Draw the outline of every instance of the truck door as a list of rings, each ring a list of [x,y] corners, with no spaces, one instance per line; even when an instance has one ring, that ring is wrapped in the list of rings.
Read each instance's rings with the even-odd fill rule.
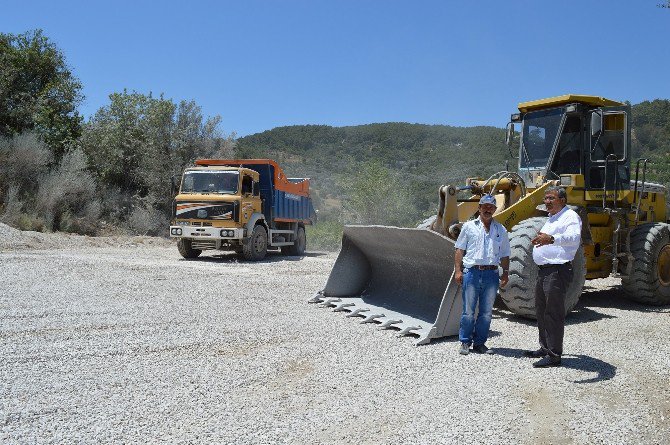
[[[630,180],[630,132],[629,107],[607,107],[602,109],[602,131],[594,136],[589,130],[589,149],[585,157],[585,181],[587,190],[602,190],[605,184],[607,190],[623,190],[629,188]]]

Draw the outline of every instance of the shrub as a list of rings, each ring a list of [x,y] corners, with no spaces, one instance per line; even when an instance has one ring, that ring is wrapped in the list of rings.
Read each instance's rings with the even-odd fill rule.
[[[96,183],[92,176],[86,171],[86,160],[84,154],[78,149],[65,154],[58,165],[50,172],[40,179],[36,202],[36,207],[38,211],[44,218],[46,226],[49,230],[60,230],[67,226],[69,231],[74,231],[74,227],[95,226],[99,215],[99,204],[94,204],[95,200]],[[73,219],[80,221],[74,225]],[[85,231],[89,233],[93,230],[89,228]]]
[[[338,250],[341,246],[341,242],[343,230],[343,224],[336,221],[322,221],[313,226],[307,226],[306,230],[307,244],[308,250],[324,250],[333,251]]]

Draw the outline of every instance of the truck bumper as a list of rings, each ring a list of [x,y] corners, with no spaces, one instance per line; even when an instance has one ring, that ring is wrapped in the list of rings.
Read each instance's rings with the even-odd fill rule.
[[[170,238],[183,238],[203,240],[231,240],[235,239],[239,240],[244,238],[244,228],[222,228],[208,227],[186,226],[176,225],[178,226],[170,226]]]

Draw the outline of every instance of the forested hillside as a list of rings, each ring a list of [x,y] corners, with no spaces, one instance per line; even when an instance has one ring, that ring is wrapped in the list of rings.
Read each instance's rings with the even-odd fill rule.
[[[360,165],[379,164],[397,174],[398,186],[409,190],[416,207],[413,219],[419,219],[436,205],[437,188],[442,184],[462,181],[468,176],[486,175],[504,169],[506,159],[510,158],[508,149],[504,144],[504,130],[491,127],[479,127],[463,128],[438,125],[428,125],[401,123],[387,123],[345,127],[315,126],[298,126],[282,127],[238,139],[237,144],[238,155],[242,157],[269,157],[277,159],[285,168],[289,175],[311,177],[319,199],[317,203],[323,214],[334,208],[327,203],[342,199],[343,186],[358,179]]]
[[[398,185],[409,191],[410,199],[404,206],[414,206],[412,213],[415,220],[434,213],[437,203],[437,189],[441,184],[460,183],[466,178],[475,176],[486,177],[505,168],[507,161],[511,170],[516,169],[516,163],[504,142],[504,129],[489,127],[457,127],[400,123],[387,123],[345,127],[318,126],[314,125],[282,127],[238,139],[237,150],[241,157],[271,157],[280,161],[290,175],[312,177],[318,200],[317,204],[326,219],[336,216],[345,221],[356,219],[340,211],[340,200],[345,196],[346,183],[360,179],[352,176],[361,172],[357,165],[374,162],[388,169],[398,180]],[[670,100],[656,100],[633,105],[633,161],[641,157],[649,158],[648,180],[659,182],[670,187]]]

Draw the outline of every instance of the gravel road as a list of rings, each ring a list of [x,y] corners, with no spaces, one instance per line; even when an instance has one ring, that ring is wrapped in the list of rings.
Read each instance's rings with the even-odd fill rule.
[[[63,443],[229,443],[233,444],[310,443],[385,444],[389,443],[670,444],[670,307],[650,308],[622,300],[616,280],[590,281],[577,309],[570,315],[566,331],[564,367],[536,370],[521,350],[536,347],[536,326],[500,308],[495,309],[490,344],[498,354],[459,356],[454,337],[417,348],[411,338],[396,338],[394,331],[384,331],[306,302],[324,284],[337,254],[313,252],[302,258],[273,255],[261,263],[239,262],[233,254],[211,255],[191,262],[181,259],[174,244],[158,238],[92,238],[19,232],[0,224],[0,442],[4,444]]]

